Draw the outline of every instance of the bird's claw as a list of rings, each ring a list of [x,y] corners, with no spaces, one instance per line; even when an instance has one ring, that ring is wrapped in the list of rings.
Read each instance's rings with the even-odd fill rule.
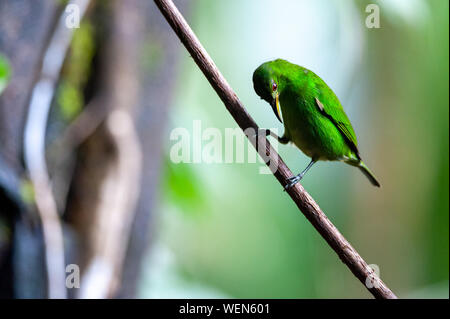
[[[295,176],[294,176],[287,179],[288,183],[284,188],[284,192],[285,191],[292,187],[296,184],[301,180],[303,176],[299,175]]]

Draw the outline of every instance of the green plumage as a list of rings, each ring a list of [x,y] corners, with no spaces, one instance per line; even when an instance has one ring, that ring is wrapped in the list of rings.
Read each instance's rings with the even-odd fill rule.
[[[285,130],[284,136],[280,139],[292,142],[314,161],[320,160],[343,161],[351,165],[359,167],[375,186],[380,186],[377,180],[361,160],[358,149],[356,136],[352,126],[337,97],[321,78],[310,70],[281,59],[277,59],[263,64],[254,71],[253,78],[254,88],[258,95],[272,105],[276,114],[278,98]]]

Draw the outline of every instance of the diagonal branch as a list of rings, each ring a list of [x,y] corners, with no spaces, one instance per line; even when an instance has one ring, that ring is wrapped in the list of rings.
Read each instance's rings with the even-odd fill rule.
[[[305,216],[322,236],[352,272],[376,298],[385,299],[396,299],[395,295],[375,273],[332,223],[322,211],[318,205],[299,183],[287,191],[290,196]],[[181,41],[223,102],[228,110],[242,130],[246,131],[250,128],[256,131],[258,126],[246,111],[243,105],[216,66],[192,30],[171,0],[154,0],[156,4]],[[282,186],[287,185],[287,178],[293,176],[291,171],[265,138],[265,154],[260,147],[259,154],[264,158],[268,158],[267,163],[277,163],[277,170],[273,173]],[[248,135],[251,143],[256,147],[256,141]]]

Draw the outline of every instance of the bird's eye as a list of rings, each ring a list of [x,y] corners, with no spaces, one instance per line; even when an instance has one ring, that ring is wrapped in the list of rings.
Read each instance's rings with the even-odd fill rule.
[[[278,84],[274,83],[272,85],[272,90],[275,91],[277,90],[277,85]]]

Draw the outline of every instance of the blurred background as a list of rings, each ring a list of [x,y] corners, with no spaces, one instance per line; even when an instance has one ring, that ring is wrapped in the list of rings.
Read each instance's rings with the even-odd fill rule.
[[[169,137],[175,128],[185,128],[192,135],[194,120],[200,120],[202,128],[218,128],[224,136],[225,129],[238,127],[151,0],[112,1],[0,0],[0,296],[6,298],[43,298],[50,297],[97,298],[367,298],[372,297],[303,216],[273,176],[258,173],[262,163],[202,163],[173,163],[169,155],[175,141]],[[319,162],[301,182],[334,224],[368,263],[377,265],[382,279],[401,298],[449,298],[449,81],[448,0],[341,1],[337,0],[229,1],[183,0],[174,1],[231,86],[260,127],[283,129],[267,103],[256,96],[251,79],[254,70],[262,63],[280,57],[313,70],[334,90],[355,128],[363,159],[383,184],[376,190],[358,170],[341,163]],[[293,146],[278,145],[278,152],[294,172],[300,172],[310,160]],[[78,289],[64,289],[68,264],[78,264],[81,277]],[[372,3],[379,5],[380,28],[368,28],[366,6]],[[80,16],[79,28],[70,29],[67,23],[75,23],[76,8]],[[255,151],[245,142],[250,153]]]

